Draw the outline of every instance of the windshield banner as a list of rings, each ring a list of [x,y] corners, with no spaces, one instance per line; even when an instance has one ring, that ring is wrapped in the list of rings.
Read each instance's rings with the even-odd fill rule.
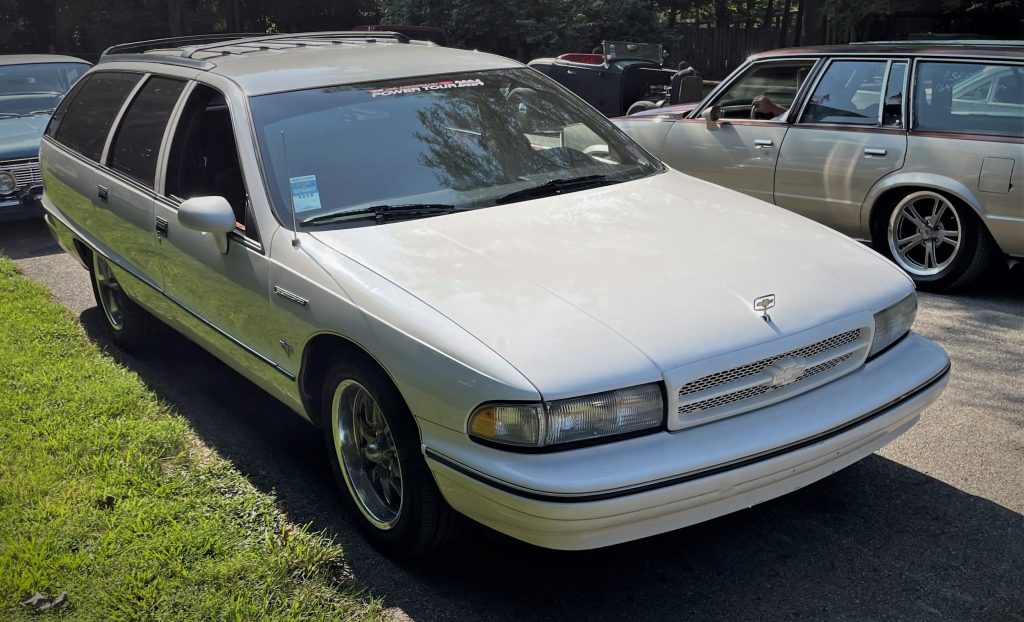
[[[464,79],[460,80],[448,80],[429,83],[389,87],[368,90],[372,97],[424,92],[429,91],[478,86],[484,86],[484,82],[479,79]]]

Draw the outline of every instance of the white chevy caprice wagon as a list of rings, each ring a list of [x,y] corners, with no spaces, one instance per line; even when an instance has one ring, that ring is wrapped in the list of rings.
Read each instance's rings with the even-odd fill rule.
[[[60,243],[90,271],[97,299],[118,345],[145,349],[159,318],[205,348],[322,429],[340,487],[372,542],[396,554],[422,553],[453,539],[464,516],[539,546],[564,549],[601,547],[671,530],[751,506],[814,482],[868,455],[911,427],[948,381],[949,361],[942,349],[909,331],[917,313],[913,284],[898,268],[855,242],[792,213],[666,168],[586,104],[535,71],[502,57],[412,42],[394,33],[316,33],[229,40],[201,38],[131,44],[110,50],[64,100],[47,128],[41,151],[46,219]]]

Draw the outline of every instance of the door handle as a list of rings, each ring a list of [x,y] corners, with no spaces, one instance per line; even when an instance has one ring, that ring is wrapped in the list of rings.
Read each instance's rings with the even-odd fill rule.
[[[108,198],[108,188],[99,184],[97,191],[97,195],[99,199],[103,202],[107,202]]]
[[[773,146],[774,142],[770,139],[755,139],[754,144],[755,148],[769,148]]]
[[[875,156],[879,157],[887,155],[887,150],[878,148],[864,148],[864,155],[871,157],[871,156]]]
[[[155,220],[155,229],[157,237],[168,238],[169,225],[167,220],[163,218],[158,216]]]

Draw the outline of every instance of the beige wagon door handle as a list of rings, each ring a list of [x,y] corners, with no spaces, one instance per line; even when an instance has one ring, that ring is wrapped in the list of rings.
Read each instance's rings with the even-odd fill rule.
[[[755,139],[754,144],[755,148],[769,148],[773,146],[774,142],[770,139]]]
[[[864,148],[864,155],[871,157],[879,157],[887,155],[887,150],[878,148]]]

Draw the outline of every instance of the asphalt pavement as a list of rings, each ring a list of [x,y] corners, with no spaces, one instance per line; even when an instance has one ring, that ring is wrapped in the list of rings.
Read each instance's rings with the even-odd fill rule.
[[[605,549],[570,554],[528,546],[481,527],[472,529],[458,546],[434,558],[394,563],[367,545],[340,504],[317,431],[246,380],[182,337],[170,336],[138,356],[117,350],[106,338],[84,269],[57,247],[40,221],[0,225],[0,251],[16,260],[27,275],[45,284],[79,318],[88,335],[186,417],[204,442],[235,464],[258,488],[272,493],[293,522],[325,531],[344,546],[350,571],[356,582],[383,600],[397,618],[419,620],[932,620],[1024,622],[1024,270],[995,274],[973,293],[953,296],[922,294],[916,331],[942,344],[953,360],[953,376],[946,392],[911,431],[881,451],[820,482],[776,500],[687,529]]]

